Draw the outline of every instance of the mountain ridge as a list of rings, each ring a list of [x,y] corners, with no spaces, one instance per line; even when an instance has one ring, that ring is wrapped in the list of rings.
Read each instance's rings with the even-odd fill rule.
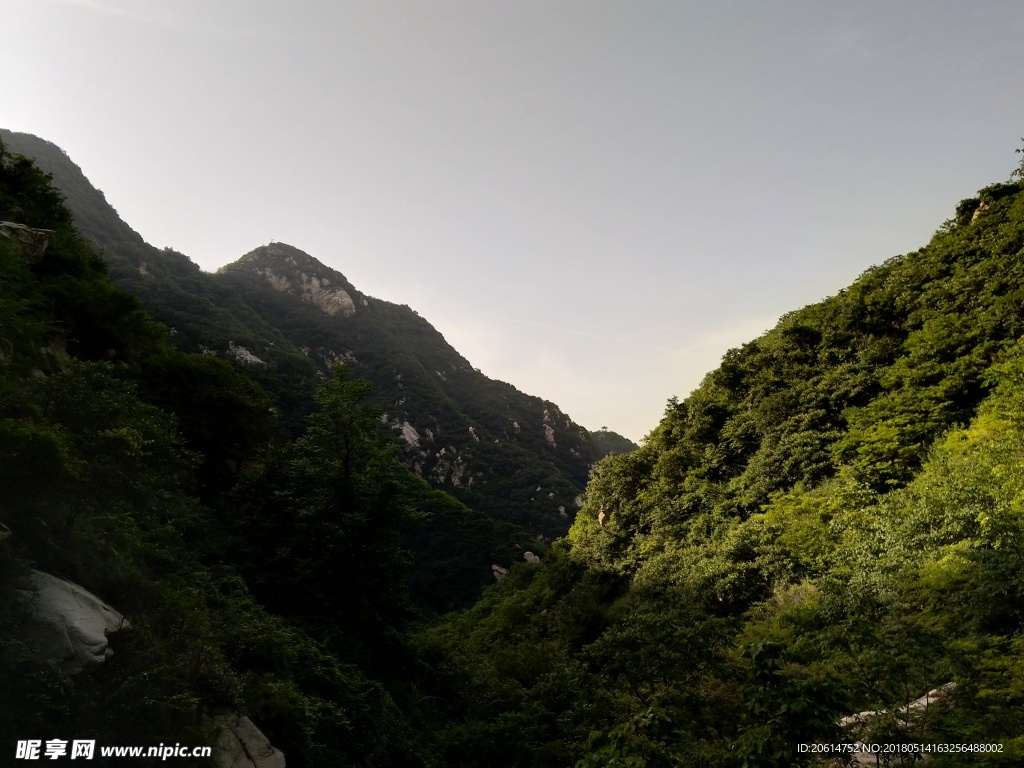
[[[173,344],[186,351],[198,351],[230,360],[272,395],[282,423],[293,435],[300,434],[313,405],[312,391],[334,365],[345,364],[378,386],[371,403],[387,412],[387,424],[403,447],[402,460],[418,475],[497,519],[517,523],[548,539],[567,531],[592,464],[608,451],[634,445],[621,438],[601,448],[553,402],[522,393],[510,384],[489,379],[478,371],[413,309],[363,294],[342,274],[295,247],[278,241],[256,248],[214,273],[207,273],[174,249],[156,249],[126,224],[62,149],[43,139],[0,129],[0,139],[14,152],[33,158],[65,195],[67,205],[84,236],[98,246],[117,285],[139,296],[152,316],[169,327]]]
[[[363,294],[341,273],[291,245],[274,243],[255,249],[217,273],[255,312],[272,321],[321,372],[341,362],[379,387],[370,400],[385,411],[385,422],[404,445],[403,458],[417,475],[502,519],[509,519],[478,490],[498,478],[499,493],[518,507],[531,509],[526,527],[551,536],[570,520],[595,455],[586,430],[573,422],[553,402],[522,393],[511,385],[490,379],[475,369],[430,323],[411,308]],[[517,489],[510,485],[516,475],[532,478]],[[539,467],[528,454],[542,457]]]
[[[427,472],[444,466],[444,484],[475,492],[489,482],[550,507],[546,486],[575,429],[553,404],[481,379],[409,308],[364,298],[284,244],[263,247],[210,282],[208,297],[225,296],[272,327],[322,384],[307,434],[272,446],[213,507],[189,495],[193,467],[176,418],[209,419],[229,435],[267,415],[269,400],[239,371],[270,372],[274,363],[174,351],[134,298],[113,286],[101,261],[31,164],[0,154],[0,211],[24,205],[30,225],[56,233],[46,253],[0,236],[0,453],[4,495],[0,518],[0,626],[12,635],[26,622],[15,576],[31,567],[75,580],[132,621],[114,656],[91,675],[67,676],[32,660],[30,643],[9,642],[0,662],[0,728],[9,744],[46,723],[52,733],[87,733],[101,743],[204,743],[200,716],[225,705],[251,717],[293,766],[593,768],[615,765],[787,768],[874,762],[1021,765],[1024,753],[1024,181],[994,184],[960,203],[926,246],[871,268],[838,294],[783,316],[773,329],[728,354],[685,401],[674,400],[641,449],[598,462],[568,536],[537,552],[533,541],[493,535],[501,526],[411,476],[364,401],[369,386],[325,353],[354,350],[348,365],[384,380],[385,422],[405,436],[402,456]],[[451,581],[452,563],[492,584],[471,608],[412,625],[398,576],[409,563],[400,532],[437,512],[469,523],[445,526],[420,541],[433,557],[422,592]],[[151,404],[153,367],[177,372],[177,410]],[[501,459],[544,478],[484,472]],[[241,409],[232,414],[209,397],[233,392]],[[209,387],[193,372],[221,372]],[[454,593],[437,610],[466,604]]]

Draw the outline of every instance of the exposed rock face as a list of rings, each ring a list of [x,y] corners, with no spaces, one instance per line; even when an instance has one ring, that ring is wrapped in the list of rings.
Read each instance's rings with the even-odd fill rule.
[[[872,722],[886,716],[894,717],[900,729],[909,729],[920,726],[924,722],[930,706],[954,691],[957,687],[955,682],[949,682],[930,691],[905,706],[895,710],[880,710],[860,712],[841,719],[837,723],[846,730],[854,740],[851,766],[869,766],[880,765],[879,759],[880,755],[871,750],[868,731]],[[897,765],[916,763],[920,755],[911,753],[904,755],[893,755],[891,762],[883,763]],[[902,757],[907,759],[897,763]]]
[[[213,723],[220,728],[213,750],[213,759],[218,768],[285,768],[286,763],[284,754],[272,746],[259,729],[246,717],[234,712],[227,712],[213,716]]]
[[[523,557],[526,562],[532,564],[539,564],[540,560],[539,556],[529,551],[523,552]]]
[[[298,279],[295,284],[286,275],[280,274],[268,267],[255,270],[257,273],[263,275],[274,289],[281,292],[290,291],[300,294],[302,299],[313,304],[326,314],[331,316],[341,313],[345,318],[353,315],[356,310],[355,304],[349,293],[342,288],[329,288],[330,279],[300,272],[294,276]]]
[[[287,277],[283,275],[278,275],[268,268],[256,270],[258,274],[262,274],[274,289],[280,292],[286,291],[291,288],[291,284]]]
[[[356,310],[354,302],[350,295],[343,289],[330,289],[326,288],[328,281],[325,277],[322,283],[316,276],[308,277],[301,273],[303,295],[303,299],[312,303],[328,315],[333,316],[340,313],[343,317],[348,317],[354,314]]]
[[[228,353],[240,362],[247,365],[256,365],[265,367],[266,363],[242,345],[235,345],[232,340],[229,344]]]
[[[93,594],[78,585],[39,571],[30,571],[27,588],[21,591],[26,595],[28,619],[25,629],[25,638],[42,658],[57,661],[66,671],[76,672],[101,663],[114,652],[108,647],[108,636],[131,627],[130,623],[117,611]]]
[[[319,265],[315,260],[298,250],[281,243],[272,243],[247,255],[244,260],[257,254],[265,264],[268,257],[275,262],[273,266],[254,267],[253,271],[264,277],[275,291],[291,293],[312,304],[329,316],[341,314],[344,318],[355,314],[356,306],[351,294],[344,287],[332,286],[332,278],[324,275],[310,274],[306,271]],[[363,305],[368,305],[364,298]]]
[[[557,447],[557,445],[554,434],[554,429],[549,425],[545,424],[543,427],[546,441],[553,447]]]
[[[555,432],[553,427],[551,414],[548,408],[544,408],[542,416],[542,423],[543,429],[547,443],[552,447],[558,447],[555,438]]]
[[[451,482],[454,487],[463,487],[463,478],[466,474],[468,467],[465,463],[463,457],[457,456],[452,465],[451,472]]]
[[[0,225],[0,236],[12,241],[22,256],[30,262],[35,262],[42,258],[48,245],[50,235],[53,234],[53,230],[31,228],[25,225],[12,222],[2,221]]]
[[[904,721],[908,721],[914,717],[925,713],[931,704],[947,695],[956,689],[956,682],[950,682],[928,692],[923,696],[911,702],[905,706],[895,711],[897,718]],[[865,724],[878,717],[887,714],[888,710],[875,710],[862,712],[842,718],[838,723],[842,727],[847,727]]]
[[[401,431],[400,437],[410,448],[419,447],[420,443],[420,436],[418,432],[408,421],[404,421],[401,425],[400,429]]]
[[[352,350],[347,350],[342,353],[337,353],[332,350],[328,350],[322,357],[325,363],[329,368],[336,365],[354,363],[358,362],[357,358]]]
[[[494,576],[497,582],[501,582],[508,574],[508,569],[494,563],[491,568]]]

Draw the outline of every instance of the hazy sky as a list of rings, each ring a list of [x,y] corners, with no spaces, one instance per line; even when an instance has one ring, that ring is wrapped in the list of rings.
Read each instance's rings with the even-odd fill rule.
[[[529,393],[553,400],[584,427],[608,427],[637,440],[656,426],[669,396],[685,397],[726,352],[773,326],[780,315],[835,293],[871,265],[922,246],[962,199],[1013,171],[1024,130],[1024,6],[1019,2],[773,2],[515,1],[0,0],[0,126],[41,136],[62,146],[129,224],[156,246],[173,246],[210,271],[273,239],[293,244],[345,274],[362,292],[415,308],[478,368]]]

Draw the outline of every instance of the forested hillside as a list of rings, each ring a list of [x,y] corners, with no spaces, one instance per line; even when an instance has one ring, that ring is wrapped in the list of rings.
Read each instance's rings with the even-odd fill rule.
[[[101,251],[116,285],[140,298],[146,311],[170,328],[170,343],[180,349],[225,359],[259,384],[272,398],[279,424],[296,436],[303,431],[316,384],[338,363],[346,363],[353,373],[377,384],[367,402],[383,409],[394,437],[405,446],[400,459],[419,476],[494,519],[514,523],[548,539],[565,533],[572,521],[591,465],[609,451],[631,450],[635,445],[609,431],[612,442],[599,451],[587,430],[573,422],[556,404],[521,392],[474,369],[426,320],[410,308],[364,295],[341,274],[294,247],[279,242],[258,248],[216,274],[204,273],[183,254],[147,245],[120,217],[60,148],[32,135],[0,130],[0,137],[12,150],[35,159],[63,192],[80,232]]]
[[[134,298],[109,282],[104,261],[80,238],[48,179],[27,160],[0,152],[1,267],[0,304],[0,636],[4,644],[0,720],[5,745],[40,729],[116,743],[209,742],[217,737],[209,718],[225,710],[247,714],[295,766],[702,766],[792,766],[828,763],[800,745],[870,743],[901,745],[897,765],[927,754],[931,765],[1021,765],[1024,753],[1024,181],[996,184],[963,201],[926,247],[875,267],[838,295],[785,316],[773,330],[728,355],[688,399],[675,402],[639,449],[598,462],[569,535],[530,558],[534,540],[430,487],[398,460],[415,446],[398,444],[384,422],[412,420],[394,406],[372,408],[373,383],[336,366],[317,388],[303,430],[281,430],[274,401],[240,363],[179,350]],[[33,577],[40,571],[79,583],[124,613],[132,627],[110,638],[116,655],[78,674],[47,658],[25,633]],[[258,251],[225,273],[251,310],[277,301],[307,331],[312,302],[283,290],[315,275],[322,286],[341,286],[358,313],[363,296],[295,251]],[[407,391],[439,410],[450,390],[427,374]],[[427,344],[416,363],[429,371],[433,350]],[[938,751],[935,745],[968,745],[969,752]],[[928,708],[905,709],[930,691]]]
[[[869,736],[882,743],[1000,743],[1001,754],[931,755],[935,765],[1018,765],[1024,757],[1024,639],[1021,492],[1024,479],[1024,184],[996,184],[960,204],[927,247],[875,267],[839,295],[790,314],[761,338],[731,352],[687,400],[670,402],[664,418],[637,452],[604,460],[594,472],[574,527],[541,569],[521,568],[473,609],[423,634],[424,649],[462,672],[464,687],[448,697],[451,764],[492,766],[512,752],[520,765],[791,766],[812,760],[797,745]],[[951,681],[956,689],[928,708],[928,717],[901,724],[898,708]],[[846,714],[889,710],[857,731],[836,725]]]
[[[599,459],[589,434],[550,402],[521,393],[509,384],[489,379],[470,365],[430,324],[411,309],[361,294],[344,276],[299,250],[276,242],[257,249],[220,271],[218,277],[236,290],[237,295],[264,318],[272,318],[276,327],[322,368],[341,362],[378,386],[370,401],[384,410],[384,420],[403,443],[403,460],[417,475],[450,492],[475,509],[549,536],[565,532],[571,521],[591,463]]]
[[[411,475],[396,458],[398,450],[365,399],[374,386],[337,366],[316,393],[316,407],[301,438],[291,439],[277,427],[270,397],[223,359],[181,352],[169,344],[166,329],[143,313],[137,299],[109,282],[106,264],[77,233],[51,181],[29,161],[0,146],[0,453],[0,641],[3,645],[0,697],[0,735],[7,761],[16,739],[82,737],[106,744],[210,743],[218,737],[212,718],[236,711],[253,717],[293,766],[330,764],[421,765],[411,673],[418,665],[406,634],[412,621],[475,600],[496,562],[508,565],[537,543],[520,529],[491,521]],[[94,640],[79,624],[78,607],[65,625],[52,625],[52,609],[37,609],[43,583],[62,585],[84,607],[100,597],[117,620]]]

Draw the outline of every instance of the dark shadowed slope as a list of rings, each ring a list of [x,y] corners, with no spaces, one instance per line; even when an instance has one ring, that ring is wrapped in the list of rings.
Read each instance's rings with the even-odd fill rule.
[[[591,464],[614,447],[596,447],[588,431],[576,424],[555,405],[480,374],[416,311],[362,294],[338,272],[295,248],[277,242],[257,249],[215,275],[203,272],[183,254],[150,246],[126,224],[59,147],[31,135],[0,131],[0,137],[12,151],[35,158],[66,196],[68,205],[82,234],[100,248],[117,285],[138,295],[151,315],[171,328],[172,341],[184,351],[200,351],[232,361],[275,397],[283,424],[297,435],[312,405],[311,393],[331,365],[342,362],[379,386],[372,402],[386,410],[387,422],[404,446],[403,461],[419,475],[493,517],[518,523],[547,538],[565,531],[571,522]]]

